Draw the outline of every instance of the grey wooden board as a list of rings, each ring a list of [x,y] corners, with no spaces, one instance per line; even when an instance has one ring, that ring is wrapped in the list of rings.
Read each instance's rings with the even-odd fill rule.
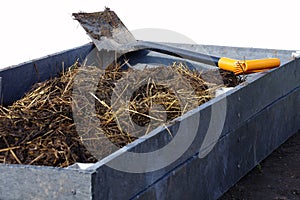
[[[284,141],[299,129],[300,119],[299,113],[294,112],[294,108],[300,111],[300,87],[292,93],[273,103],[261,112],[245,122],[237,129],[221,139],[211,153],[205,158],[201,160],[196,155],[185,162],[154,183],[132,199],[217,199],[230,187],[235,183],[275,149]]]
[[[90,44],[87,44],[80,47],[64,51],[51,55],[38,59],[23,63],[15,66],[11,66],[0,70],[0,77],[2,77],[1,84],[1,92],[0,96],[1,104],[6,105],[12,104],[16,100],[22,97],[30,88],[34,83],[43,81],[56,76],[62,71],[63,65],[65,68],[75,63],[76,60],[82,61],[91,50],[94,47]]]
[[[210,45],[180,44],[176,44],[177,46],[188,49],[192,49],[201,53],[209,54],[222,57],[226,57],[241,60],[246,59],[259,59],[263,58],[276,57],[280,58],[281,62],[281,64],[284,64],[292,60],[292,56],[291,55],[293,51],[284,50],[272,49],[249,48],[241,47],[236,47],[220,46]]]
[[[15,199],[35,197],[44,199],[56,197],[60,199],[128,199],[133,198],[148,199],[154,197],[166,197],[172,198],[176,193],[176,198],[185,197],[194,197],[190,195],[195,192],[195,197],[204,196],[213,199],[218,197],[247,172],[298,129],[299,129],[299,91],[300,79],[299,60],[289,62],[292,51],[245,48],[224,47],[205,45],[175,45],[201,52],[207,52],[216,55],[238,58],[245,56],[245,59],[278,56],[286,65],[265,74],[257,74],[248,79],[247,83],[237,87],[226,95],[227,107],[227,116],[222,134],[216,146],[208,156],[202,159],[198,159],[199,149],[205,135],[211,114],[211,107],[226,99],[224,95],[216,98],[180,118],[169,128],[175,132],[181,122],[197,123],[195,114],[200,113],[201,117],[197,136],[188,150],[176,161],[166,168],[150,173],[135,174],[122,172],[110,168],[104,164],[110,160],[118,159],[117,155],[112,155],[90,167],[89,170],[60,169],[45,167],[21,166],[14,166],[0,165],[0,199]],[[56,75],[62,68],[60,63],[65,62],[65,67],[72,64],[78,58],[82,60],[92,49],[93,45],[89,44],[78,48],[66,51],[37,60],[16,66],[10,67],[0,71],[3,82],[2,89],[2,96],[4,104],[9,104],[22,96],[35,82],[45,80]],[[129,145],[132,151],[146,152],[163,146],[172,139],[163,129],[158,129],[147,138],[140,139]],[[138,59],[151,62],[163,61],[167,63],[173,61],[169,57],[151,52]],[[20,180],[26,180],[26,184],[19,184]],[[35,69],[34,64],[38,66],[38,74]]]
[[[91,199],[92,194],[91,185],[91,177],[90,172],[81,171],[77,170],[70,170],[48,167],[13,165],[0,165],[0,200],[13,200],[36,199],[74,199],[78,200],[87,199]]]
[[[276,145],[268,146],[262,143],[256,144],[257,150],[254,155],[255,160],[244,169],[243,173],[231,181],[225,182],[223,190],[213,183],[209,189],[219,190],[224,192],[243,175],[247,172],[272,151],[281,144],[292,134],[296,132],[300,127],[300,122],[299,115],[300,111],[298,103],[300,94],[295,92],[300,88],[300,80],[299,61],[294,61],[280,68],[260,77],[247,84],[238,87],[227,96],[227,115],[226,120],[220,140],[233,134],[234,135],[238,134],[240,127],[247,125],[254,117],[262,115],[266,109],[273,107],[275,102],[283,98],[291,93],[294,93],[293,100],[294,104],[279,104],[278,114],[273,110],[272,115],[268,115],[260,120],[256,121],[257,125],[253,127],[254,132],[248,127],[245,137],[258,137],[259,132],[269,130],[267,129],[259,130],[265,125],[281,130],[280,135],[276,131],[273,140]],[[183,164],[198,153],[208,126],[211,107],[223,98],[215,98],[207,104],[199,107],[195,112],[200,112],[200,116],[205,116],[200,119],[200,126],[196,137],[193,143],[183,156],[169,166],[153,173],[141,174],[129,174],[111,169],[105,166],[94,165],[98,172],[95,179],[96,183],[92,185],[102,188],[109,183],[112,187],[104,194],[102,189],[97,195],[100,199],[114,198],[112,199],[127,199],[132,197],[137,194],[136,191],[143,190],[143,188],[147,188],[149,184],[153,184],[158,181],[168,173],[177,167]],[[161,131],[154,135],[154,136],[140,142],[136,141],[132,151],[143,152],[163,146],[167,144],[170,138],[167,138],[168,133]],[[193,121],[193,115],[189,116],[184,116],[180,121],[188,120]],[[252,146],[251,140],[245,140],[243,147]],[[224,150],[232,149],[236,148],[229,143]],[[172,131],[177,129],[176,124],[168,128]],[[282,116],[281,109],[289,110]],[[212,163],[206,168],[212,168],[217,163]],[[268,143],[270,138],[266,137],[262,140]],[[234,175],[236,172],[233,167],[230,175]],[[216,176],[214,181],[218,183],[218,176]],[[243,159],[248,163],[247,155]],[[110,174],[103,178],[102,174]],[[123,190],[124,185],[130,186]],[[224,151],[220,151],[219,154],[223,154]],[[223,169],[223,165],[217,166]],[[209,193],[203,188],[203,192]],[[292,118],[287,117],[288,113]],[[205,196],[211,198],[215,196]],[[270,134],[268,131],[264,134]]]

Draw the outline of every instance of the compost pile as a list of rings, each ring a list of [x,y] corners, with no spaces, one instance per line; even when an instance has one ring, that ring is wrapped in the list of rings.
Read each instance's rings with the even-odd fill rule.
[[[239,84],[241,80],[229,72],[222,72],[223,81],[216,79],[214,73],[202,73],[190,70],[183,63],[176,63],[168,67],[145,68],[139,73],[133,73],[132,69],[123,69],[122,65],[117,63],[104,70],[94,66],[81,66],[77,61],[73,66],[69,67],[67,71],[63,71],[60,76],[41,83],[37,83],[24,97],[8,107],[0,106],[0,163],[17,164],[42,165],[60,167],[67,167],[77,162],[92,163],[97,161],[95,154],[88,149],[83,141],[95,141],[99,146],[99,141],[107,140],[119,148],[135,140],[140,136],[148,133],[155,128],[162,125],[167,125],[170,121],[213,98],[215,90],[223,85],[232,86]],[[105,145],[100,149],[105,151]],[[97,135],[97,131],[102,133]]]

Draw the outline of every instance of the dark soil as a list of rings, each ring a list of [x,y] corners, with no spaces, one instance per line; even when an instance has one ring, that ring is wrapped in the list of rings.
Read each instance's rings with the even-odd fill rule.
[[[299,131],[275,151],[259,165],[242,179],[218,200],[253,200],[251,199],[260,200],[300,200],[300,131]]]

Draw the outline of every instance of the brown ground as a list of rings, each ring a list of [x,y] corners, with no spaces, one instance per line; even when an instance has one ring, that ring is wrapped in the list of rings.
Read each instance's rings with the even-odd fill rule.
[[[282,145],[258,166],[248,174],[242,179],[224,195],[218,200],[253,200],[251,199],[260,200],[300,200],[300,130],[286,142]]]

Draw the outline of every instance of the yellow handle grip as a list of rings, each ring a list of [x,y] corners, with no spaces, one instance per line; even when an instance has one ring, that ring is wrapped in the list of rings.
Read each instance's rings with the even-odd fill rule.
[[[221,69],[233,72],[237,75],[241,74],[245,74],[262,71],[274,68],[280,66],[280,59],[276,58],[271,58],[252,60],[246,60],[240,61],[242,60],[236,60],[224,57],[219,59],[218,64],[218,65]]]

